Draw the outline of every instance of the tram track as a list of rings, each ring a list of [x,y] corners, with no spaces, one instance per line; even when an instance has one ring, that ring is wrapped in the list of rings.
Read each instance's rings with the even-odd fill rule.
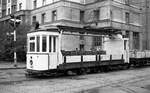
[[[141,68],[143,69],[138,69],[124,70],[111,72],[105,73],[100,73],[92,74],[73,76],[63,76],[49,77],[31,78],[27,78],[24,76],[23,75],[16,78],[21,78],[19,77],[23,78],[18,80],[19,79],[8,81],[0,81],[0,86],[15,86],[22,86],[26,87],[27,86],[32,86],[34,89],[34,86],[41,86],[42,83],[42,86],[48,86],[52,89],[48,90],[52,93],[54,92],[57,93],[67,93],[66,91],[70,91],[68,93],[73,92],[83,91],[86,90],[90,89],[97,88],[113,87],[118,87],[121,89],[122,89],[128,93],[135,93],[123,86],[121,85],[126,85],[132,83],[138,82],[150,79],[150,74],[146,72],[148,72],[149,68]],[[54,90],[51,90],[55,87],[53,86],[59,86],[59,88]],[[63,87],[60,87],[61,86]]]

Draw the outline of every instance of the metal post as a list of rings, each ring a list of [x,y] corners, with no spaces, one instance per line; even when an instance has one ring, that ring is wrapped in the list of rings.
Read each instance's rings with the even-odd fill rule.
[[[16,18],[14,18],[14,67],[17,67],[17,60],[16,47]]]

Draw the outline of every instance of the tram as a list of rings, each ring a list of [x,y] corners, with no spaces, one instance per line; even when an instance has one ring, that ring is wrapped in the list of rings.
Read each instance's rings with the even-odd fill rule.
[[[102,30],[84,28],[80,28],[64,26],[53,26],[42,29],[37,29],[33,31],[30,31],[27,35],[27,59],[26,63],[27,73],[29,75],[42,75],[44,74],[49,75],[54,73],[71,71],[80,74],[83,72],[92,71],[96,71],[109,68],[110,67],[117,66],[115,67],[122,66],[127,66],[129,63],[129,45],[128,38],[124,38],[121,34],[116,31],[108,30],[100,29]]]

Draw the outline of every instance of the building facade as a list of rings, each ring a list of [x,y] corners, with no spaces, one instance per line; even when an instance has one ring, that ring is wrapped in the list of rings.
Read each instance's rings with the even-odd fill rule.
[[[2,17],[2,0],[0,0],[0,17]]]
[[[6,0],[0,0],[2,1],[1,6],[2,13],[2,17],[6,16]]]
[[[46,27],[52,25],[61,25],[77,27],[81,27],[90,26],[90,27],[99,29],[100,28],[111,28],[108,30],[120,30],[125,36],[129,37],[130,41],[130,49],[133,50],[133,49],[140,50],[142,49],[142,32],[141,28],[142,26],[141,11],[139,7],[137,6],[131,5],[130,1],[122,0],[76,0],[76,2],[72,0],[61,0],[54,2],[48,3],[44,3],[45,0],[39,4],[36,4],[37,0],[33,0],[33,5],[31,13],[31,25],[32,23],[32,22],[37,21],[42,25],[39,26],[44,27]]]
[[[143,12],[142,10],[142,12],[143,16],[142,14],[143,20],[142,18],[143,22],[142,20],[143,27],[143,29],[142,27],[144,34],[143,32],[143,37],[146,37],[144,38],[143,39],[143,43],[144,41],[143,45],[144,49],[149,50],[150,50],[150,36],[149,38],[150,34],[150,20],[149,22],[150,18],[149,15],[150,17],[150,1],[148,0],[143,0],[143,3],[141,4]]]
[[[17,0],[17,2],[16,6],[17,6],[15,14],[16,16],[20,16],[23,21],[32,25],[35,22],[39,22],[40,26],[40,28],[48,27],[52,25],[60,25],[80,28],[89,27],[97,29],[102,29],[114,31],[118,31],[122,32],[124,36],[129,37],[130,46],[130,50],[142,50],[142,39],[143,41],[142,22],[141,11],[140,7],[135,5],[135,3],[140,2],[140,0]],[[6,6],[6,16],[1,18],[0,21],[4,21],[9,19],[9,9],[12,4],[7,3]],[[12,14],[12,8],[10,10]]]
[[[2,17],[0,18],[0,22],[4,22],[4,23],[8,21],[10,18],[11,13],[13,15],[14,15],[21,20],[23,20],[20,22],[25,23],[30,23],[30,13],[31,9],[28,9],[28,6],[24,6],[26,5],[24,4],[29,5],[28,3],[25,3],[31,0],[2,0],[2,5],[1,3],[2,9]]]

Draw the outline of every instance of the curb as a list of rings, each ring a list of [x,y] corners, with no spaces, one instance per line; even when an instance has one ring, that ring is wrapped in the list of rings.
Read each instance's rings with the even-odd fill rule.
[[[0,68],[0,70],[4,70],[15,69],[25,69],[27,67],[15,67],[17,68],[13,67],[9,67],[11,68]]]

